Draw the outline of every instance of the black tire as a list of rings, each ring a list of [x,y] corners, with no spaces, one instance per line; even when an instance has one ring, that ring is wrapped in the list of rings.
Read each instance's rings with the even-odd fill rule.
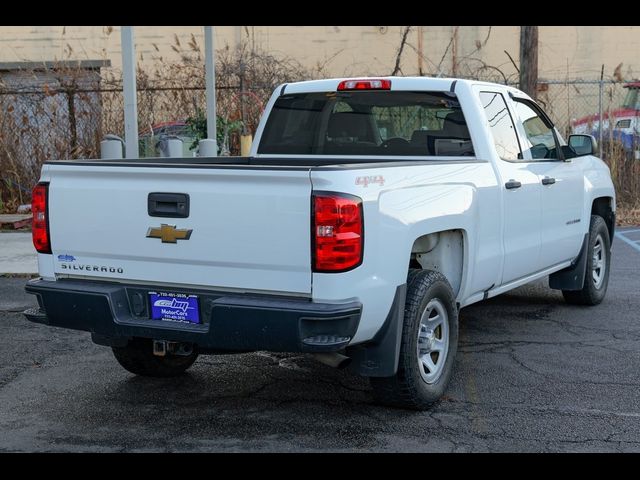
[[[187,356],[180,356],[167,353],[167,356],[157,356],[153,354],[152,347],[152,339],[137,338],[133,338],[126,347],[112,347],[113,353],[117,361],[128,371],[137,375],[153,377],[174,377],[183,374],[188,368],[192,366],[198,356],[198,352],[194,352]]]
[[[407,286],[413,282],[413,280],[417,274],[418,275],[421,272],[423,272],[423,270],[418,268],[410,268],[409,271],[407,279]]]
[[[427,270],[413,270],[409,271],[398,370],[395,376],[382,378],[372,377],[370,379],[375,399],[382,404],[394,407],[425,410],[438,401],[444,393],[451,376],[458,343],[458,313],[452,288],[444,275],[438,272]],[[423,378],[421,362],[418,358],[418,341],[420,321],[423,313],[432,300],[438,300],[447,315],[448,335],[447,352],[438,377],[430,384]]]
[[[593,306],[601,303],[606,294],[608,284],[611,262],[610,240],[608,228],[603,218],[596,215],[591,215],[587,253],[586,272],[583,286],[581,290],[563,290],[562,293],[565,300],[568,304]],[[604,261],[604,276],[598,286],[594,278],[594,250],[599,238],[602,249],[602,258]]]

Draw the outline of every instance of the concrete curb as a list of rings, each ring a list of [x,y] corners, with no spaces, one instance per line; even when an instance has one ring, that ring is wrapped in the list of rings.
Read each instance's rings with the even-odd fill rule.
[[[31,232],[0,232],[0,274],[35,274],[38,272],[37,255],[32,243]]]

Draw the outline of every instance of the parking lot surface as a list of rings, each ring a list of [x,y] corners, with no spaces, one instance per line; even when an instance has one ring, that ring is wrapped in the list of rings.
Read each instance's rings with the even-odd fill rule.
[[[26,278],[0,278],[0,451],[175,451],[184,452],[221,451],[640,451],[640,229],[625,229],[614,241],[613,265],[607,297],[599,307],[581,308],[565,304],[560,293],[547,288],[545,280],[461,310],[460,345],[454,376],[444,399],[426,413],[375,406],[367,380],[322,365],[307,356],[259,352],[251,354],[201,357],[187,374],[177,379],[151,379],[132,376],[117,364],[109,348],[92,345],[89,334],[46,327],[27,322],[20,312],[35,301],[22,291]]]

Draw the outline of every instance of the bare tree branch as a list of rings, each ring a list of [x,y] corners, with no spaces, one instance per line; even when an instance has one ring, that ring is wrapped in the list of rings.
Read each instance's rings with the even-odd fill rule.
[[[345,50],[344,48],[337,50],[335,53],[328,57],[325,56],[325,58],[316,62],[316,66],[315,66],[314,70],[318,72],[324,71],[329,63],[331,62]]]
[[[484,40],[481,42],[478,40],[476,40],[475,49],[457,61],[456,63],[460,64],[463,61],[469,58],[474,54],[481,50],[487,43],[489,39],[491,34],[492,28],[490,25],[486,36]]]
[[[520,71],[520,70],[516,63],[506,49],[504,52],[508,57],[518,73],[519,75]]]
[[[434,70],[437,68],[436,64],[432,61],[424,54],[420,55],[420,53],[416,47],[410,42],[406,42],[406,47],[410,48],[412,50],[418,55],[422,57],[422,59],[429,63]]]
[[[492,29],[492,25],[491,27],[490,25],[486,36],[482,44],[483,47],[486,46],[487,43],[490,37]]]
[[[401,43],[398,50],[397,54],[394,68],[390,76],[394,76],[401,72],[400,64],[402,55],[407,39],[408,35],[412,28],[412,26],[406,26],[402,36]]]
[[[454,40],[454,37],[452,36],[449,43],[446,48],[444,53],[437,66],[437,75],[440,75],[441,71],[441,66]]]

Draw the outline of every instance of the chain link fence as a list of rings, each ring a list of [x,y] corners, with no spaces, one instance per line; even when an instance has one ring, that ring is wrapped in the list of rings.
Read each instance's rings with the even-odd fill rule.
[[[538,88],[538,101],[549,115],[564,136],[574,132],[576,122],[582,120],[591,120],[594,130],[596,130],[600,116],[606,119],[609,113],[621,107],[628,90],[624,87],[625,83],[621,82],[590,80],[574,80],[570,81],[540,81]]]
[[[598,141],[601,157],[609,165],[616,190],[618,203],[626,211],[638,212],[640,205],[640,161],[637,157],[637,152],[640,147],[638,133],[638,112],[637,91],[633,82],[616,82],[604,80],[574,80],[572,81],[551,81],[539,83],[537,100],[544,108],[565,138],[572,133],[584,133],[594,135]]]
[[[123,135],[124,120],[123,95],[120,83],[105,78],[95,71],[58,71],[44,73],[20,72],[12,76],[3,76],[0,85],[0,210],[12,211],[20,204],[30,202],[30,188],[37,182],[42,162],[49,159],[75,159],[100,157],[100,142],[105,134]],[[611,131],[596,129],[600,117],[606,119],[612,111],[620,108],[628,91],[622,82],[592,80],[540,81],[537,99],[565,137],[575,132],[577,125],[587,125],[585,133],[593,133],[600,137],[603,158],[610,165],[620,200],[627,204],[640,205],[640,161],[633,161],[614,140]],[[138,82],[138,113],[141,156],[158,156],[158,137],[163,134],[176,135],[183,139],[185,156],[192,155],[193,132],[187,127],[187,120],[202,116],[205,109],[204,71],[193,69],[158,78],[140,72]],[[223,65],[219,79],[226,79],[225,83],[217,86],[218,113],[226,123],[243,120],[243,131],[253,134],[272,88],[287,76],[274,74],[272,79],[264,84],[249,81],[243,85],[244,76],[239,81],[234,69]],[[227,132],[228,149],[231,154],[239,154],[239,131]],[[309,76],[301,72],[292,72],[290,76]]]
[[[0,90],[0,202],[25,203],[29,201],[31,188],[37,181],[42,163],[46,160],[96,158],[100,156],[100,142],[106,133],[123,137],[124,123],[123,92],[121,88],[100,84],[99,80],[77,82],[72,86],[59,82],[49,82],[43,87],[13,88],[9,86]],[[205,110],[205,89],[199,86],[167,87],[155,84],[138,89],[138,109],[140,156],[159,156],[158,141],[164,135],[175,135],[183,139],[185,156],[193,154],[190,148],[197,135],[186,123],[189,118],[195,118]],[[217,92],[218,110],[223,119],[240,119],[243,109],[248,129],[254,128],[263,106],[262,99],[240,94],[237,86],[219,85]],[[239,143],[234,132],[228,132],[228,145],[232,154],[238,154]],[[250,104],[241,107],[241,100]]]
[[[30,201],[31,188],[38,180],[42,163],[46,160],[96,158],[100,156],[100,142],[107,133],[123,137],[124,123],[123,93],[120,72],[110,69],[68,67],[58,64],[52,67],[27,70],[0,71],[0,213],[13,212],[19,205]],[[173,135],[183,139],[184,156],[194,155],[195,139],[203,136],[206,129],[206,98],[203,61],[195,44],[191,52],[183,52],[183,64],[161,64],[154,70],[137,72],[137,90],[140,157],[159,156],[164,135]],[[276,57],[260,51],[242,49],[232,52],[225,50],[219,52],[216,70],[218,83],[216,87],[218,140],[224,154],[240,154],[240,134],[254,133],[265,105],[274,88],[281,83],[321,76],[322,72],[307,70],[292,59]]]

